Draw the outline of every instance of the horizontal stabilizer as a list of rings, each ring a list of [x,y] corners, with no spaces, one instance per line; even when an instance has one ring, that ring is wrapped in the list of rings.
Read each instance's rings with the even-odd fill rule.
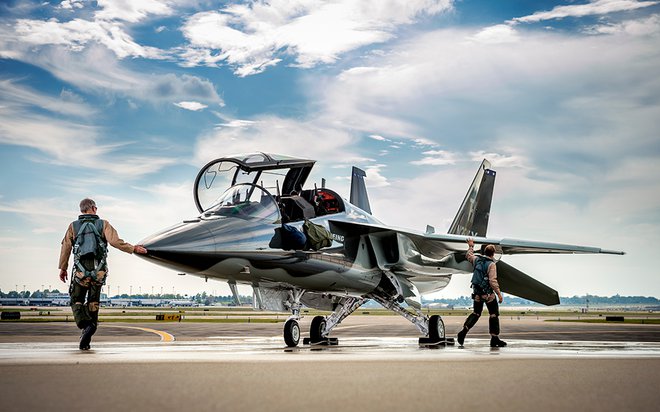
[[[560,303],[559,295],[557,291],[538,281],[501,260],[497,262],[497,277],[501,291],[510,294],[539,303],[546,305],[555,305]]]

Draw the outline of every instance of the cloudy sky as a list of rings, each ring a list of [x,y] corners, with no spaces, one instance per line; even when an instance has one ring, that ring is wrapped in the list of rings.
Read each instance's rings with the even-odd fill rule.
[[[8,1],[0,3],[0,287],[3,291],[60,287],[57,266],[60,241],[83,196],[96,199],[101,217],[110,220],[125,240],[134,243],[154,232],[196,214],[191,188],[198,169],[209,160],[231,154],[260,151],[318,159],[310,184],[325,177],[331,187],[347,196],[351,164],[366,169],[373,213],[388,224],[422,230],[429,224],[446,231],[482,158],[488,158],[498,173],[488,235],[579,244],[627,251],[627,256],[504,257],[506,261],[558,290],[562,296],[589,294],[660,296],[660,271],[654,259],[660,236],[660,1],[608,0],[514,1],[462,0],[311,0],[233,1],[180,0]],[[109,283],[111,294],[132,292],[229,293],[225,284],[177,274],[111,249]],[[434,298],[468,295],[468,276],[457,276],[447,289]]]

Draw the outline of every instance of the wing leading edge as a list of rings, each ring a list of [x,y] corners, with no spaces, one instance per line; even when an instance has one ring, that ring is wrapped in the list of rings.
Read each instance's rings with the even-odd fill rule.
[[[435,259],[441,259],[453,252],[465,252],[467,248],[466,240],[469,236],[461,235],[424,233],[380,225],[331,220],[329,222],[334,233],[346,236],[359,236],[365,234],[390,231],[405,235],[410,238],[421,253],[426,256]],[[528,254],[603,254],[625,255],[624,251],[609,250],[596,247],[534,241],[500,238],[473,237],[475,244],[480,245],[492,244],[496,246],[497,252],[505,255]]]

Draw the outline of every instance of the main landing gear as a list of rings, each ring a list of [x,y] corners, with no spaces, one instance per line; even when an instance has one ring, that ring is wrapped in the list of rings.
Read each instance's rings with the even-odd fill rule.
[[[303,344],[320,345],[334,345],[338,344],[337,338],[328,337],[331,330],[368,300],[367,299],[350,297],[346,297],[339,300],[333,313],[327,316],[315,316],[312,320],[310,328],[310,338],[303,338]],[[289,347],[295,347],[299,344],[300,336],[300,327],[298,322],[300,318],[300,310],[302,306],[300,299],[305,292],[301,290],[292,290],[289,295],[288,305],[293,315],[285,322],[284,331],[283,330],[285,343]]]
[[[334,311],[326,317],[321,316],[317,316],[313,318],[310,329],[310,338],[303,339],[303,344],[320,345],[337,345],[339,339],[328,337],[331,330],[361,306],[368,299],[351,297],[344,297],[338,302]]]
[[[419,338],[419,345],[433,347],[444,345],[454,345],[454,339],[446,337],[444,322],[439,315],[426,316],[418,309],[413,308],[415,313],[406,310],[394,299],[376,294],[370,294],[366,298],[344,297],[338,302],[334,311],[329,316],[315,316],[312,320],[310,328],[310,338],[303,338],[303,344],[320,345],[338,345],[338,339],[328,337],[330,331],[369,299],[373,299],[386,308],[402,316],[415,325],[423,336]],[[293,315],[285,322],[283,334],[285,342],[288,347],[295,347],[299,344],[301,333],[299,324],[301,304],[300,297],[304,294],[304,290],[294,290],[289,293],[288,305]]]
[[[439,315],[433,315],[429,317],[423,314],[420,309],[412,308],[415,312],[414,314],[403,308],[398,302],[391,298],[387,298],[377,294],[370,294],[369,297],[375,300],[384,307],[402,316],[415,325],[423,336],[419,338],[419,345],[424,346],[436,347],[443,345],[454,345],[454,338],[446,338],[444,323],[442,319]]]

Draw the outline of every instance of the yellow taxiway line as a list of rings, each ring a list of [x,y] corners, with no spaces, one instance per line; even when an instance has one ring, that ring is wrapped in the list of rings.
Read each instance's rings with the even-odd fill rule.
[[[160,342],[171,342],[175,341],[175,337],[167,332],[157,330],[149,328],[130,326],[117,325],[113,325],[103,324],[103,327],[110,327],[130,329],[134,329],[156,334],[160,336]]]

